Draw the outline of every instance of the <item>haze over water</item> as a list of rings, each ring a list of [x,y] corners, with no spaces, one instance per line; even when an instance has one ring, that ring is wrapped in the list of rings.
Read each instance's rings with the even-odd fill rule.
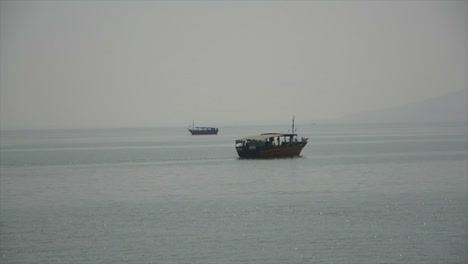
[[[464,124],[433,124],[335,125],[299,125],[299,134],[310,139],[300,158],[267,160],[239,160],[235,151],[234,140],[240,137],[266,132],[287,131],[287,126],[263,126],[221,127],[218,136],[192,136],[183,128],[74,130],[4,131],[0,134],[0,263],[303,263],[466,263],[468,259],[467,224],[468,127]]]
[[[197,124],[210,126],[283,123],[294,115],[307,122],[319,122],[341,118],[351,114],[392,108],[468,89],[468,1],[176,1],[6,1],[0,1],[0,129],[98,128],[174,126],[189,125],[194,118]]]

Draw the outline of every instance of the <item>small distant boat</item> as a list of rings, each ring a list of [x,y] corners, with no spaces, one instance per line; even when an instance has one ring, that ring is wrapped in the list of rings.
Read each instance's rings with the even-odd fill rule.
[[[218,128],[210,127],[195,127],[194,122],[193,120],[192,127],[187,128],[192,135],[216,135],[218,132]]]
[[[292,133],[266,133],[254,136],[242,138],[235,141],[236,145],[236,150],[240,158],[253,159],[284,158],[300,156],[301,151],[307,144],[308,138],[303,137],[299,139],[297,134],[294,133],[294,118],[293,116],[292,127]]]

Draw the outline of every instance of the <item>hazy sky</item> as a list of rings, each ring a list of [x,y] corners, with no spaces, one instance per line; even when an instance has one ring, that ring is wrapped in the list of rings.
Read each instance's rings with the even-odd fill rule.
[[[188,126],[193,119],[200,125],[289,123],[292,115],[300,122],[337,118],[350,113],[396,106],[454,91],[468,88],[468,1],[175,1],[8,1],[0,0],[0,129],[23,128],[130,127],[173,125]]]

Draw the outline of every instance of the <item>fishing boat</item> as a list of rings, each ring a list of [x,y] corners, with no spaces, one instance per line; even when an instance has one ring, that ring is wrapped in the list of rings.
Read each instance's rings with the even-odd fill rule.
[[[192,127],[187,128],[192,135],[216,135],[218,132],[218,128],[210,127],[195,127],[194,121],[193,120]]]
[[[259,135],[241,138],[236,140],[236,150],[240,158],[253,159],[284,158],[300,156],[301,151],[307,144],[308,138],[303,137],[299,138],[294,129],[294,118],[293,116],[292,127],[292,133],[264,133]]]

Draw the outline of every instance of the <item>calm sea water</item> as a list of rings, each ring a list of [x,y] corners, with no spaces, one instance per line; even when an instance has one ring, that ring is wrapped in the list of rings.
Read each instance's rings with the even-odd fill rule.
[[[221,127],[218,136],[192,136],[183,128],[42,131],[9,131],[0,133],[0,263],[304,263],[468,263],[468,128],[466,124],[318,125],[299,126],[299,133],[310,139],[300,158],[267,160],[239,160],[233,144],[236,138],[265,132],[286,131],[288,127]]]

